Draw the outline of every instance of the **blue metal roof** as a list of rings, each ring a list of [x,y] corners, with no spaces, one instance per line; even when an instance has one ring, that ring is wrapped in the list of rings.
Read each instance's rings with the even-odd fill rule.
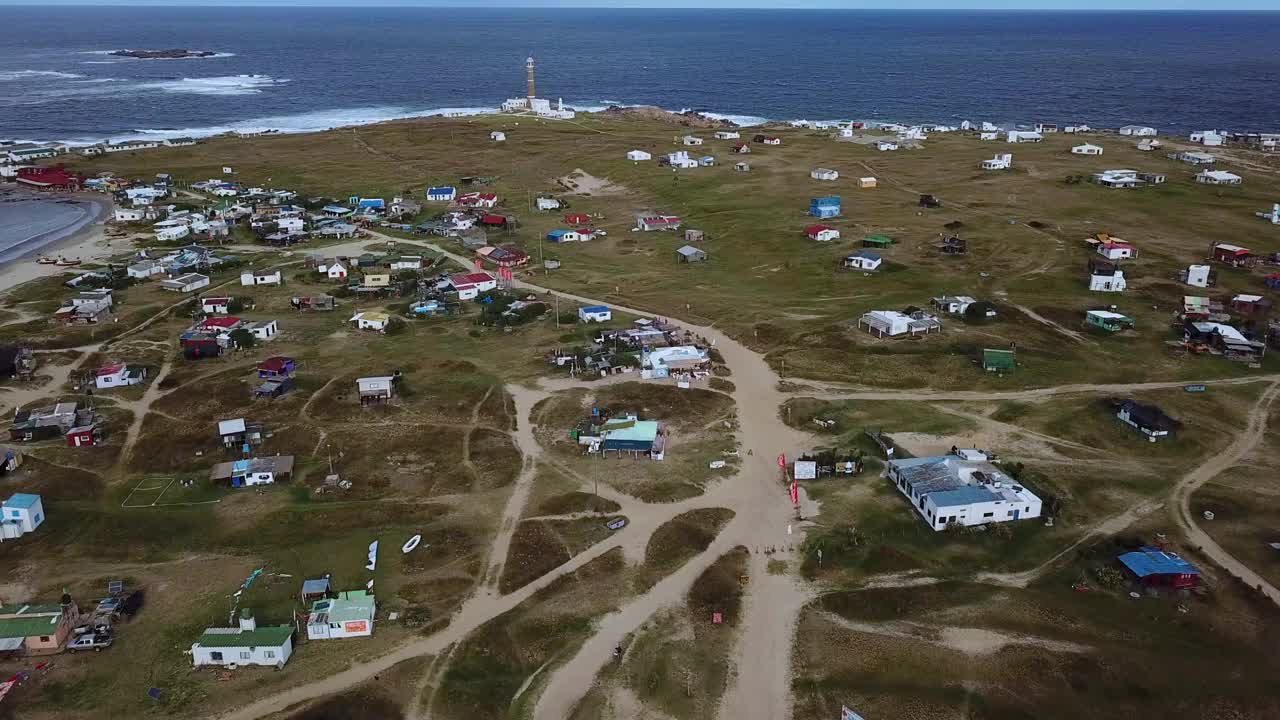
[[[444,186],[440,187],[431,187],[427,189],[427,195],[436,195],[456,193],[456,189],[451,186]]]
[[[16,493],[3,503],[4,507],[17,508],[30,508],[41,501],[40,495],[25,493]]]
[[[858,250],[851,255],[853,256],[873,260],[879,260],[882,258],[877,253],[867,250]]]
[[[547,233],[547,238],[561,238],[569,231],[561,229],[557,229],[551,231]]]
[[[928,496],[936,506],[940,508],[995,501],[1000,498],[984,487],[972,486],[965,486],[955,489],[928,493]]]
[[[1140,578],[1156,575],[1182,574],[1189,575],[1200,575],[1199,571],[1184,559],[1174,553],[1166,552],[1154,547],[1145,546],[1138,550],[1120,555],[1118,559],[1128,569]]]
[[[609,312],[609,308],[607,306],[599,305],[593,306],[586,306],[580,309],[584,312],[595,313]]]

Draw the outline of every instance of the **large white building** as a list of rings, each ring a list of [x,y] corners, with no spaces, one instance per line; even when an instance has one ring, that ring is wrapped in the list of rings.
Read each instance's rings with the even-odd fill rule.
[[[571,119],[575,117],[575,113],[571,110],[565,110],[562,100],[558,101],[557,106],[553,109],[550,100],[535,97],[534,70],[534,59],[531,55],[526,61],[527,77],[527,97],[507,99],[501,106],[503,112],[530,112],[541,117],[561,119]]]
[[[1042,504],[1038,497],[991,464],[984,453],[970,449],[960,449],[955,455],[897,460],[887,462],[886,475],[910,501],[913,509],[936,531],[944,530],[950,524],[972,526],[1040,517]]]

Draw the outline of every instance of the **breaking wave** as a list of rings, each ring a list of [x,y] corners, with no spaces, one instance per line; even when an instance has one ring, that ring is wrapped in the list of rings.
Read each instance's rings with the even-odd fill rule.
[[[235,75],[198,78],[184,78],[173,80],[140,83],[138,87],[142,89],[153,89],[171,93],[228,96],[259,94],[269,87],[289,83],[289,79],[277,79],[267,75]]]
[[[15,81],[38,78],[49,78],[72,79],[83,78],[84,76],[79,74],[54,71],[36,70],[20,70],[16,71],[0,71],[0,81]]]

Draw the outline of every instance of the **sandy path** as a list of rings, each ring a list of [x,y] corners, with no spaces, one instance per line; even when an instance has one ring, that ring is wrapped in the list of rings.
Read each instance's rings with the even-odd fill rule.
[[[549,396],[546,392],[527,388],[517,385],[508,385],[505,390],[513,397],[516,413],[516,429],[510,434],[523,458],[521,471],[511,495],[504,509],[498,532],[493,542],[482,573],[484,592],[489,595],[496,595],[503,566],[507,557],[513,535],[523,513],[537,473],[538,462],[542,452],[534,434],[533,409],[537,403]]]
[[[1280,375],[1272,374],[1200,380],[1190,380],[1119,384],[1075,384],[1009,391],[921,390],[882,390],[866,388],[843,388],[836,383],[811,382],[805,387],[789,393],[795,397],[807,397],[827,401],[860,400],[944,401],[975,402],[1012,400],[1041,400],[1063,395],[1084,394],[1120,394],[1151,390],[1170,389],[1196,384],[1233,386],[1266,382],[1271,383],[1280,381]]]
[[[1015,308],[1032,319],[1079,343],[1083,343],[1088,342],[1087,338],[1079,332],[1068,328],[1054,321],[1048,319],[1042,316],[1025,306],[1017,304],[1010,304]]]
[[[1198,488],[1221,473],[1243,462],[1245,458],[1263,439],[1267,430],[1270,409],[1280,392],[1280,383],[1270,385],[1250,411],[1246,430],[1237,437],[1228,448],[1194,470],[1182,479],[1173,492],[1172,499],[1176,503],[1175,518],[1187,536],[1189,543],[1233,575],[1240,578],[1251,587],[1257,588],[1274,603],[1280,606],[1280,590],[1232,556],[1198,526],[1196,517],[1191,513],[1190,504],[1191,497]]]
[[[1233,574],[1242,578],[1253,587],[1261,586],[1268,597],[1280,605],[1280,591],[1231,556],[1198,527],[1189,510],[1190,497],[1195,490],[1224,471],[1240,463],[1261,441],[1265,433],[1270,406],[1280,392],[1280,383],[1273,382],[1249,412],[1247,429],[1236,437],[1229,446],[1185,474],[1173,488],[1168,498],[1177,504],[1175,518],[1183,529],[1192,545],[1198,545],[1205,554]],[[1151,498],[1092,527],[1078,539],[1033,569],[1017,573],[984,573],[977,576],[978,581],[1017,587],[1024,587],[1045,572],[1059,560],[1086,542],[1098,537],[1116,534],[1165,505],[1165,498]]]
[[[1009,646],[1032,646],[1056,652],[1077,653],[1089,651],[1089,646],[1035,636],[1005,633],[983,628],[948,626],[939,626],[910,622],[863,623],[853,621],[832,613],[822,613],[829,620],[857,632],[921,641],[943,646],[971,656],[983,656],[993,654]]]

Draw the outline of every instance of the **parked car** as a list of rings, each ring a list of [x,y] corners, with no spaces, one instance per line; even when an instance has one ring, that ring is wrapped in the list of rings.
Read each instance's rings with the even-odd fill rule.
[[[67,649],[72,652],[91,650],[98,651],[111,645],[114,639],[111,634],[90,631],[79,635],[68,643]]]

